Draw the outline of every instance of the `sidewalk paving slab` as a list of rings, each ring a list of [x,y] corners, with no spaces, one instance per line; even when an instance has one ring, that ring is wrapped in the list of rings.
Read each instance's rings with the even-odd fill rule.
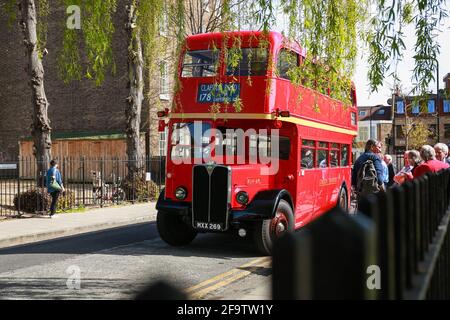
[[[156,215],[155,202],[148,203],[100,208],[93,209],[78,213],[57,214],[57,219],[50,218],[47,216],[23,219],[13,219],[0,223],[0,248],[15,246],[67,236],[96,231],[122,226],[152,221],[156,221]]]

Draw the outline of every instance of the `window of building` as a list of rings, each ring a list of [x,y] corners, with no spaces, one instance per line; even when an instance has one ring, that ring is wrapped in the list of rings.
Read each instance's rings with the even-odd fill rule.
[[[444,127],[444,134],[445,138],[450,138],[450,124],[445,124]]]
[[[403,130],[403,126],[401,125],[396,125],[396,137],[399,138],[405,138]]]
[[[404,114],[405,110],[404,105],[404,101],[397,101],[396,104],[396,110],[397,108],[396,112],[399,114]]]
[[[359,111],[359,116],[362,117],[366,116],[367,112],[365,111]]]
[[[298,66],[298,56],[299,55],[294,52],[288,50],[282,49],[279,54],[279,56],[277,66],[278,76],[281,78],[285,79],[292,80],[292,76],[290,73],[291,70],[294,70],[295,67]]]
[[[168,66],[166,62],[162,62],[160,65],[160,74],[161,72],[160,79],[160,99],[167,100],[169,100],[169,77]]]
[[[166,126],[165,131],[161,132],[159,132],[159,156],[165,156],[167,151],[167,137],[168,129]]]
[[[415,101],[412,105],[412,114],[418,114],[420,110],[419,109],[419,104],[416,102]]]
[[[219,50],[197,50],[195,51],[190,51],[186,52],[184,57],[182,73],[182,77],[211,77],[216,76],[218,67],[218,60]]]
[[[443,103],[443,111],[446,113],[450,113],[450,100],[444,100]]]
[[[369,128],[367,127],[359,127],[358,130],[358,141],[367,141],[369,138]]]
[[[435,100],[428,100],[427,104],[428,108],[428,113],[434,113],[436,112],[435,107]]]
[[[377,139],[377,127],[378,126],[374,125],[370,128],[370,134],[369,138],[373,139]]]
[[[385,113],[385,109],[380,109],[375,113],[379,115],[384,115]]]

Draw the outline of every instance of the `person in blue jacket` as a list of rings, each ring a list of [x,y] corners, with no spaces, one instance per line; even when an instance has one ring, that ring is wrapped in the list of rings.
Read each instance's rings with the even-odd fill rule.
[[[373,161],[375,169],[377,173],[377,180],[379,186],[381,190],[384,190],[384,172],[381,158],[378,156],[381,152],[381,143],[374,139],[369,139],[366,143],[365,148],[365,152],[358,157],[354,164],[352,171],[352,185],[356,190],[357,184],[357,176],[360,169],[365,162],[369,159]]]
[[[56,207],[59,196],[61,192],[64,192],[64,188],[60,171],[58,169],[58,162],[55,160],[51,160],[50,165],[51,166],[48,170],[46,176],[46,183],[47,189],[50,194],[52,198],[52,200],[50,208],[50,218],[54,215],[56,211]],[[57,190],[51,187],[52,181],[56,181],[60,186],[62,190]]]

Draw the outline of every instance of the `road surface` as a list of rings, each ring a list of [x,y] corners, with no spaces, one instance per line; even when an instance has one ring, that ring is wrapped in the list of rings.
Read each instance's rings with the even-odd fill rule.
[[[236,236],[217,234],[200,234],[190,246],[176,248],[170,247],[159,238],[155,222],[150,222],[58,239],[0,250],[0,299],[132,299],[147,285],[163,278],[187,293],[190,299],[270,299],[271,263],[270,258],[259,255],[252,246],[251,241]]]

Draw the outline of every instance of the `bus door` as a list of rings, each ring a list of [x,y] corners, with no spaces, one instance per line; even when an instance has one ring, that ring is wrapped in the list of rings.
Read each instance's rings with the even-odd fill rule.
[[[300,160],[300,164],[298,173],[297,186],[296,225],[297,228],[306,224],[310,221],[313,215],[316,189],[317,170],[315,168],[316,155],[315,154],[315,141],[302,139],[301,141]]]
[[[332,178],[332,174],[329,168],[330,164],[329,146],[329,142],[318,141],[316,151],[317,165],[316,190],[314,218],[324,212],[329,208],[333,186],[333,181],[336,180]]]

